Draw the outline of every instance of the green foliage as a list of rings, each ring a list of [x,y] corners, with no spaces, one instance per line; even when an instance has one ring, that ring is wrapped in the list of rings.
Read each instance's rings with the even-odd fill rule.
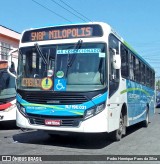
[[[160,80],[157,80],[156,83],[156,88],[159,92],[160,90]]]

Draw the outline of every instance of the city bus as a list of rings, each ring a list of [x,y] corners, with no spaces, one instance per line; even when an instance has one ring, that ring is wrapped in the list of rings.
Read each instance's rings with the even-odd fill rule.
[[[5,121],[16,120],[16,97],[15,82],[15,78],[13,76],[9,74],[7,70],[8,68],[8,61],[6,60],[0,60],[0,122]],[[17,63],[18,59],[16,58],[14,58],[12,63],[11,64],[10,71],[11,73],[16,74],[16,70],[15,70]]]
[[[52,135],[55,133],[98,133],[109,134],[113,140],[118,141],[126,134],[126,128],[134,124],[141,122],[143,126],[147,127],[149,122],[150,117],[154,115],[155,87],[155,71],[134,49],[107,24],[102,22],[92,22],[87,23],[62,25],[25,30],[22,35],[19,47],[18,66],[16,79],[17,103],[17,126],[22,128],[42,130]]]

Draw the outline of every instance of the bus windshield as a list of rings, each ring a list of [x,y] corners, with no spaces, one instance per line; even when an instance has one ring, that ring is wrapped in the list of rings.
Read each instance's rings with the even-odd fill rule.
[[[7,69],[0,69],[0,100],[2,100],[12,98],[16,96],[15,83],[15,78],[8,74]],[[14,71],[11,72],[15,73]]]
[[[34,90],[41,90],[64,91],[89,91],[101,89],[105,87],[106,83],[106,76],[107,78],[106,71],[106,45],[103,43],[80,43],[73,44],[51,45],[40,46],[36,44],[32,47],[24,47],[20,48],[19,54],[19,58],[17,82],[17,89]],[[49,77],[50,83],[52,83],[51,87],[47,88],[43,87],[43,80],[46,79],[45,83],[48,84],[48,79]]]

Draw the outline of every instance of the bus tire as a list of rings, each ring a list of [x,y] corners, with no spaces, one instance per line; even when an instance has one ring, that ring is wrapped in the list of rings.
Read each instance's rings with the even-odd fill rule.
[[[145,119],[142,123],[143,127],[146,127],[147,129],[149,122],[149,110],[147,108],[146,114],[146,118]]]
[[[122,137],[122,135],[125,135],[126,133],[126,127],[124,123],[124,117],[121,112],[119,122],[119,128],[116,130],[112,132],[111,133],[111,137],[110,135],[111,140],[116,141],[120,141]]]

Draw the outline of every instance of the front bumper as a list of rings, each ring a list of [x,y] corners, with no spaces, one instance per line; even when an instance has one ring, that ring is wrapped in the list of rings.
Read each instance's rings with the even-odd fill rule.
[[[16,111],[17,107],[15,105],[11,110],[7,111],[0,111],[0,122],[3,121],[17,120],[16,119]]]
[[[17,125],[18,127],[30,129],[42,130],[53,131],[59,131],[74,132],[91,133],[104,132],[108,132],[108,124],[107,115],[107,111],[106,109],[104,110],[98,114],[86,120],[81,121],[77,127],[73,126],[50,126],[35,124],[31,124],[29,120],[30,119],[25,117],[19,112],[18,108],[16,111],[17,119],[16,118]]]

